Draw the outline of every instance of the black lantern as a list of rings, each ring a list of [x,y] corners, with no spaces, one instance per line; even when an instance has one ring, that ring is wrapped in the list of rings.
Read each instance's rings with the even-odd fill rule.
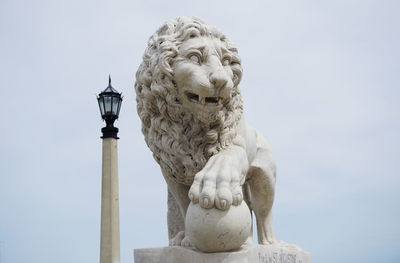
[[[121,93],[118,93],[111,85],[111,78],[109,75],[109,82],[108,86],[104,91],[99,94],[97,98],[102,118],[102,119],[106,121],[106,127],[102,128],[103,135],[102,138],[114,138],[118,139],[117,134],[119,129],[113,126],[114,122],[118,118],[120,110],[122,99]]]

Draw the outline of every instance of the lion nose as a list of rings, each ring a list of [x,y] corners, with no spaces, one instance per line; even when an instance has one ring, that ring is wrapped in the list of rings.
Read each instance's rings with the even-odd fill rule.
[[[226,77],[225,75],[227,74],[223,74],[220,70],[216,71],[215,71],[210,74],[210,81],[213,86],[217,89],[224,88],[226,85],[228,81],[227,75]]]
[[[227,74],[224,70],[217,70],[212,72],[211,73],[209,79],[214,89],[216,89],[221,97],[225,98],[229,98],[230,96],[230,84],[231,80]]]

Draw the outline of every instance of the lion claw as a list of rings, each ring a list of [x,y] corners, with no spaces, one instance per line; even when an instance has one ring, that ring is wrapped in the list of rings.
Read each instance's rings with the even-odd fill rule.
[[[186,247],[192,247],[191,243],[188,237],[184,237],[184,238],[181,242],[181,246]]]

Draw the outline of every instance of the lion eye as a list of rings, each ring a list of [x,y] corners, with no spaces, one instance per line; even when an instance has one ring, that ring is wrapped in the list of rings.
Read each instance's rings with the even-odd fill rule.
[[[200,56],[197,54],[191,54],[189,57],[190,60],[196,63],[200,63],[201,61]]]
[[[231,58],[229,57],[224,57],[222,61],[222,64],[225,66],[227,66],[231,64]]]

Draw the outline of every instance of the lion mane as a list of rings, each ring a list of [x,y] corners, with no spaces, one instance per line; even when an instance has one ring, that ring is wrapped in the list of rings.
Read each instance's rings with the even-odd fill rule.
[[[238,86],[241,79],[242,70],[237,50],[219,30],[198,18],[179,17],[173,20],[168,21],[162,26],[150,37],[147,47],[143,56],[143,60],[136,74],[135,88],[138,114],[142,123],[142,130],[147,144],[164,173],[171,179],[182,184],[191,185],[195,174],[200,171],[211,156],[230,145],[236,134],[237,126],[243,111],[241,95]],[[178,94],[178,89],[174,79],[174,61],[178,54],[180,45],[186,40],[197,36],[205,36],[219,38],[233,56],[231,65],[234,86],[231,99],[224,103],[224,107],[214,115],[209,117],[213,120],[209,123],[202,122],[193,114],[183,110]]]

